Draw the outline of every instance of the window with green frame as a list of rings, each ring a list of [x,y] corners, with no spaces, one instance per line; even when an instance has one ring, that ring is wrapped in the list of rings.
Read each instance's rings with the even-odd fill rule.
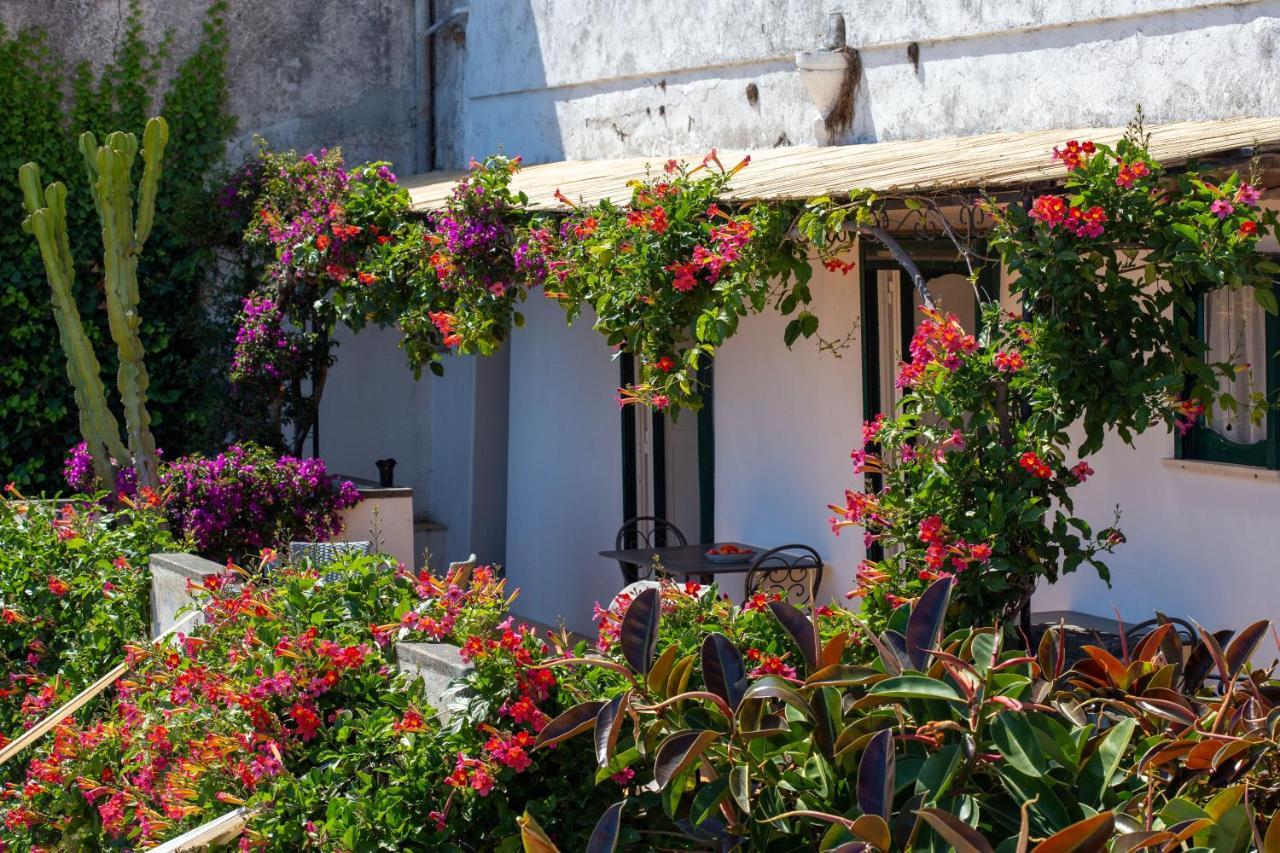
[[[1280,413],[1269,407],[1259,422],[1251,418],[1248,403],[1254,393],[1263,392],[1273,406],[1280,397],[1280,318],[1264,312],[1250,289],[1230,290],[1223,289],[1204,296],[1197,307],[1196,322],[1199,335],[1209,346],[1208,360],[1248,365],[1229,381],[1225,390],[1241,404],[1239,410],[1217,409],[1205,413],[1191,430],[1179,438],[1176,448],[1178,458],[1203,460],[1275,469],[1280,468]]]

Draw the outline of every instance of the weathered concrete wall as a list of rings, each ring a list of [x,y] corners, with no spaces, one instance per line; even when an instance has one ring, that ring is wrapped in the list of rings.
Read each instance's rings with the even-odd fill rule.
[[[708,0],[695,4],[649,0],[474,0],[467,23],[464,61],[460,156],[442,164],[458,165],[502,147],[533,162],[642,154],[695,153],[710,147],[755,148],[815,142],[818,114],[794,69],[794,52],[825,47],[830,12],[844,13],[848,45],[859,49],[864,71],[848,141],[855,142],[1127,122],[1140,100],[1152,122],[1280,112],[1280,89],[1262,84],[1280,41],[1280,2],[1223,0],[1101,0],[994,3],[978,0],[825,0]],[[907,47],[919,45],[919,67],[910,62]]]
[[[227,16],[230,46],[230,110],[240,118],[235,152],[246,151],[255,133],[263,135],[274,147],[306,149],[323,146],[342,146],[351,160],[393,159],[404,172],[423,166],[413,162],[418,98],[424,89],[417,78],[413,38],[413,0],[362,0],[357,4],[338,0],[232,0]],[[11,30],[34,25],[48,30],[51,44],[71,62],[87,59],[99,68],[110,59],[127,7],[125,0],[0,0],[0,18]],[[144,26],[148,38],[156,42],[167,29],[173,33],[172,68],[198,40],[208,0],[142,0]]]

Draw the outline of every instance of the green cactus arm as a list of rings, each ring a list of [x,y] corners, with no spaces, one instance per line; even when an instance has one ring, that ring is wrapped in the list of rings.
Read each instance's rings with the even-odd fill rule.
[[[95,472],[108,488],[114,489],[114,470],[110,458],[126,459],[126,452],[120,438],[119,427],[107,404],[99,363],[85,334],[74,296],[74,266],[71,262],[65,225],[65,187],[58,182],[49,186],[45,194],[52,206],[32,210],[24,224],[37,240],[50,286],[54,314],[67,362],[67,374],[72,384],[79,417],[80,428],[94,462]],[[38,182],[34,191],[28,192],[29,182],[20,177],[26,202],[38,197]],[[29,170],[38,179],[39,170]]]
[[[101,222],[103,216],[103,211],[96,188],[98,178],[97,159],[98,145],[95,135],[91,132],[85,131],[79,138],[79,148],[83,157],[94,203],[95,210]]]
[[[138,151],[137,139],[131,134],[115,132],[96,151],[95,163],[97,178],[94,188],[100,206],[104,252],[105,288],[109,327],[119,355],[117,385],[124,410],[128,444],[138,476],[139,486],[158,487],[158,467],[154,438],[150,430],[150,416],[146,405],[149,380],[144,361],[145,351],[140,337],[139,294],[137,268],[140,246],[134,232],[131,169]]]
[[[143,135],[142,154],[145,165],[140,188],[135,231],[135,238],[139,252],[149,236],[154,220],[155,203],[162,167],[164,150],[169,138],[168,125],[162,117],[153,117],[148,121]]]

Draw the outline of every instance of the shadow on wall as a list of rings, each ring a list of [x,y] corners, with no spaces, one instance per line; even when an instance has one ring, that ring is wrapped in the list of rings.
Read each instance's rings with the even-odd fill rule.
[[[465,51],[460,54],[465,65],[461,80],[460,119],[454,126],[463,128],[460,163],[440,162],[441,167],[464,166],[468,158],[480,159],[499,150],[511,156],[521,155],[527,163],[550,162],[565,158],[557,106],[560,98],[547,89],[547,76],[534,0],[472,0],[467,18]],[[539,97],[519,97],[531,93],[541,93]],[[437,122],[441,129],[449,123]]]

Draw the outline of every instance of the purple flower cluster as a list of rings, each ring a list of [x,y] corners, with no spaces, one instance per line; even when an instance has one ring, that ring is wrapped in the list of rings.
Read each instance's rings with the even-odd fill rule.
[[[233,352],[230,378],[233,385],[255,380],[278,382],[293,377],[301,364],[299,344],[283,327],[283,315],[276,303],[266,294],[258,292],[243,300]]]
[[[68,486],[74,493],[91,494],[102,489],[105,485],[100,483],[94,469],[92,456],[89,451],[86,442],[82,441],[72,448],[64,464],[63,475]],[[137,492],[137,476],[134,468],[127,466],[116,470],[116,494],[131,497]],[[157,456],[161,455],[162,451],[157,450]]]
[[[276,457],[262,447],[234,445],[211,459],[194,454],[167,465],[161,480],[171,492],[165,511],[176,531],[191,538],[201,552],[223,558],[237,558],[265,547],[279,548],[296,539],[322,541],[340,532],[339,511],[355,505],[360,499],[355,485],[328,474],[323,460],[314,458]]]
[[[220,559],[240,559],[265,547],[280,548],[295,540],[323,541],[340,532],[339,512],[358,503],[361,498],[354,484],[329,474],[322,458],[277,457],[260,445],[234,445],[212,458],[192,454],[162,465],[160,480],[167,497],[163,510],[175,534],[190,539],[201,553]],[[85,442],[73,447],[63,469],[69,487],[76,492],[91,493],[99,488]],[[127,496],[136,491],[136,476],[132,468],[124,467],[117,472],[117,488]]]

